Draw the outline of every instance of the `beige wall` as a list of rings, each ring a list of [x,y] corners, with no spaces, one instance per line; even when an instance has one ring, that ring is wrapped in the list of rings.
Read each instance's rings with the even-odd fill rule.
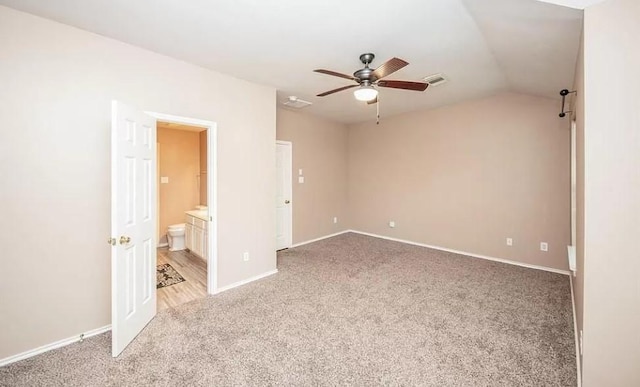
[[[159,157],[160,177],[169,177],[169,182],[165,184],[159,183],[159,208],[160,236],[166,237],[168,225],[185,223],[185,211],[194,209],[200,202],[200,194],[198,186],[198,179],[200,164],[200,136],[198,132],[162,128],[158,128],[157,135],[157,141],[159,145]]]
[[[293,164],[293,244],[313,239],[348,229],[347,190],[347,131],[346,126],[310,115],[281,108],[277,108],[277,140],[292,141]],[[302,184],[298,183],[298,169],[302,169],[306,181]],[[333,224],[333,217],[338,217],[338,224]]]
[[[584,336],[583,379],[585,387],[640,386],[640,255],[638,245],[640,233],[640,47],[637,40],[640,35],[640,3],[636,0],[610,0],[585,10],[584,31],[584,269]]]
[[[224,286],[276,269],[273,197],[275,193],[275,90],[214,72],[97,35],[0,6],[0,132],[0,246],[0,268],[5,274],[0,282],[0,359],[109,324],[111,299],[110,248],[106,241],[110,234],[110,128],[111,100],[116,99],[145,110],[215,121],[218,125],[218,286]],[[251,261],[242,262],[243,251],[250,251]]]
[[[421,243],[557,269],[567,270],[566,246],[570,243],[570,197],[569,144],[570,134],[565,121],[558,119],[558,101],[516,94],[506,93],[497,96],[433,110],[405,114],[394,117],[383,117],[379,126],[373,122],[352,126],[349,131],[349,200],[351,225],[353,229]],[[541,252],[538,245],[542,240],[549,244],[549,252]],[[514,238],[514,247],[505,246],[506,237]],[[396,228],[389,228],[388,223],[391,219],[396,222]]]
[[[572,284],[573,285],[576,314],[575,318],[579,337],[579,333],[583,328],[584,290],[584,190],[585,183],[584,156],[584,93],[585,89],[584,84],[584,35],[581,39],[581,45],[577,62],[574,86],[573,90],[577,91],[573,108],[574,112],[574,118],[576,122],[576,275],[573,279]]]
[[[208,153],[207,146],[207,131],[203,131],[199,133],[199,174],[200,178],[199,185],[199,204],[203,205],[207,205],[208,201],[207,194],[208,175],[207,166]]]

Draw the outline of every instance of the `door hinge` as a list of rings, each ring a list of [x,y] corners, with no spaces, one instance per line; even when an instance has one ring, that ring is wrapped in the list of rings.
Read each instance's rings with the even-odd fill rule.
[[[112,237],[107,240],[108,244],[109,244],[113,246],[117,245],[116,244],[116,238],[115,238]]]

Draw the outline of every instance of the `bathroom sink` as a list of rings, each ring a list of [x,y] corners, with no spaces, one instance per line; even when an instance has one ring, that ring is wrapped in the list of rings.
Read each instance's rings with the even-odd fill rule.
[[[191,211],[186,211],[186,214],[193,216],[202,220],[207,221],[208,219],[208,211],[206,210],[189,210]]]

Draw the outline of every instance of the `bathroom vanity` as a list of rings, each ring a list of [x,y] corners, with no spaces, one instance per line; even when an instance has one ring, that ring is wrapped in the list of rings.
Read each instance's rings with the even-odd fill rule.
[[[186,211],[185,234],[185,247],[192,253],[206,260],[207,260],[208,242],[208,233],[207,229],[208,221],[208,215],[206,210],[194,210],[192,211]]]

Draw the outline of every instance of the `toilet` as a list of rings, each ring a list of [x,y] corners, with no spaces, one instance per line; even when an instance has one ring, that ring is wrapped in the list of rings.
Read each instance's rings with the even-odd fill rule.
[[[180,224],[175,224],[168,227],[167,235],[169,247],[169,251],[177,251],[185,249],[185,222]]]

